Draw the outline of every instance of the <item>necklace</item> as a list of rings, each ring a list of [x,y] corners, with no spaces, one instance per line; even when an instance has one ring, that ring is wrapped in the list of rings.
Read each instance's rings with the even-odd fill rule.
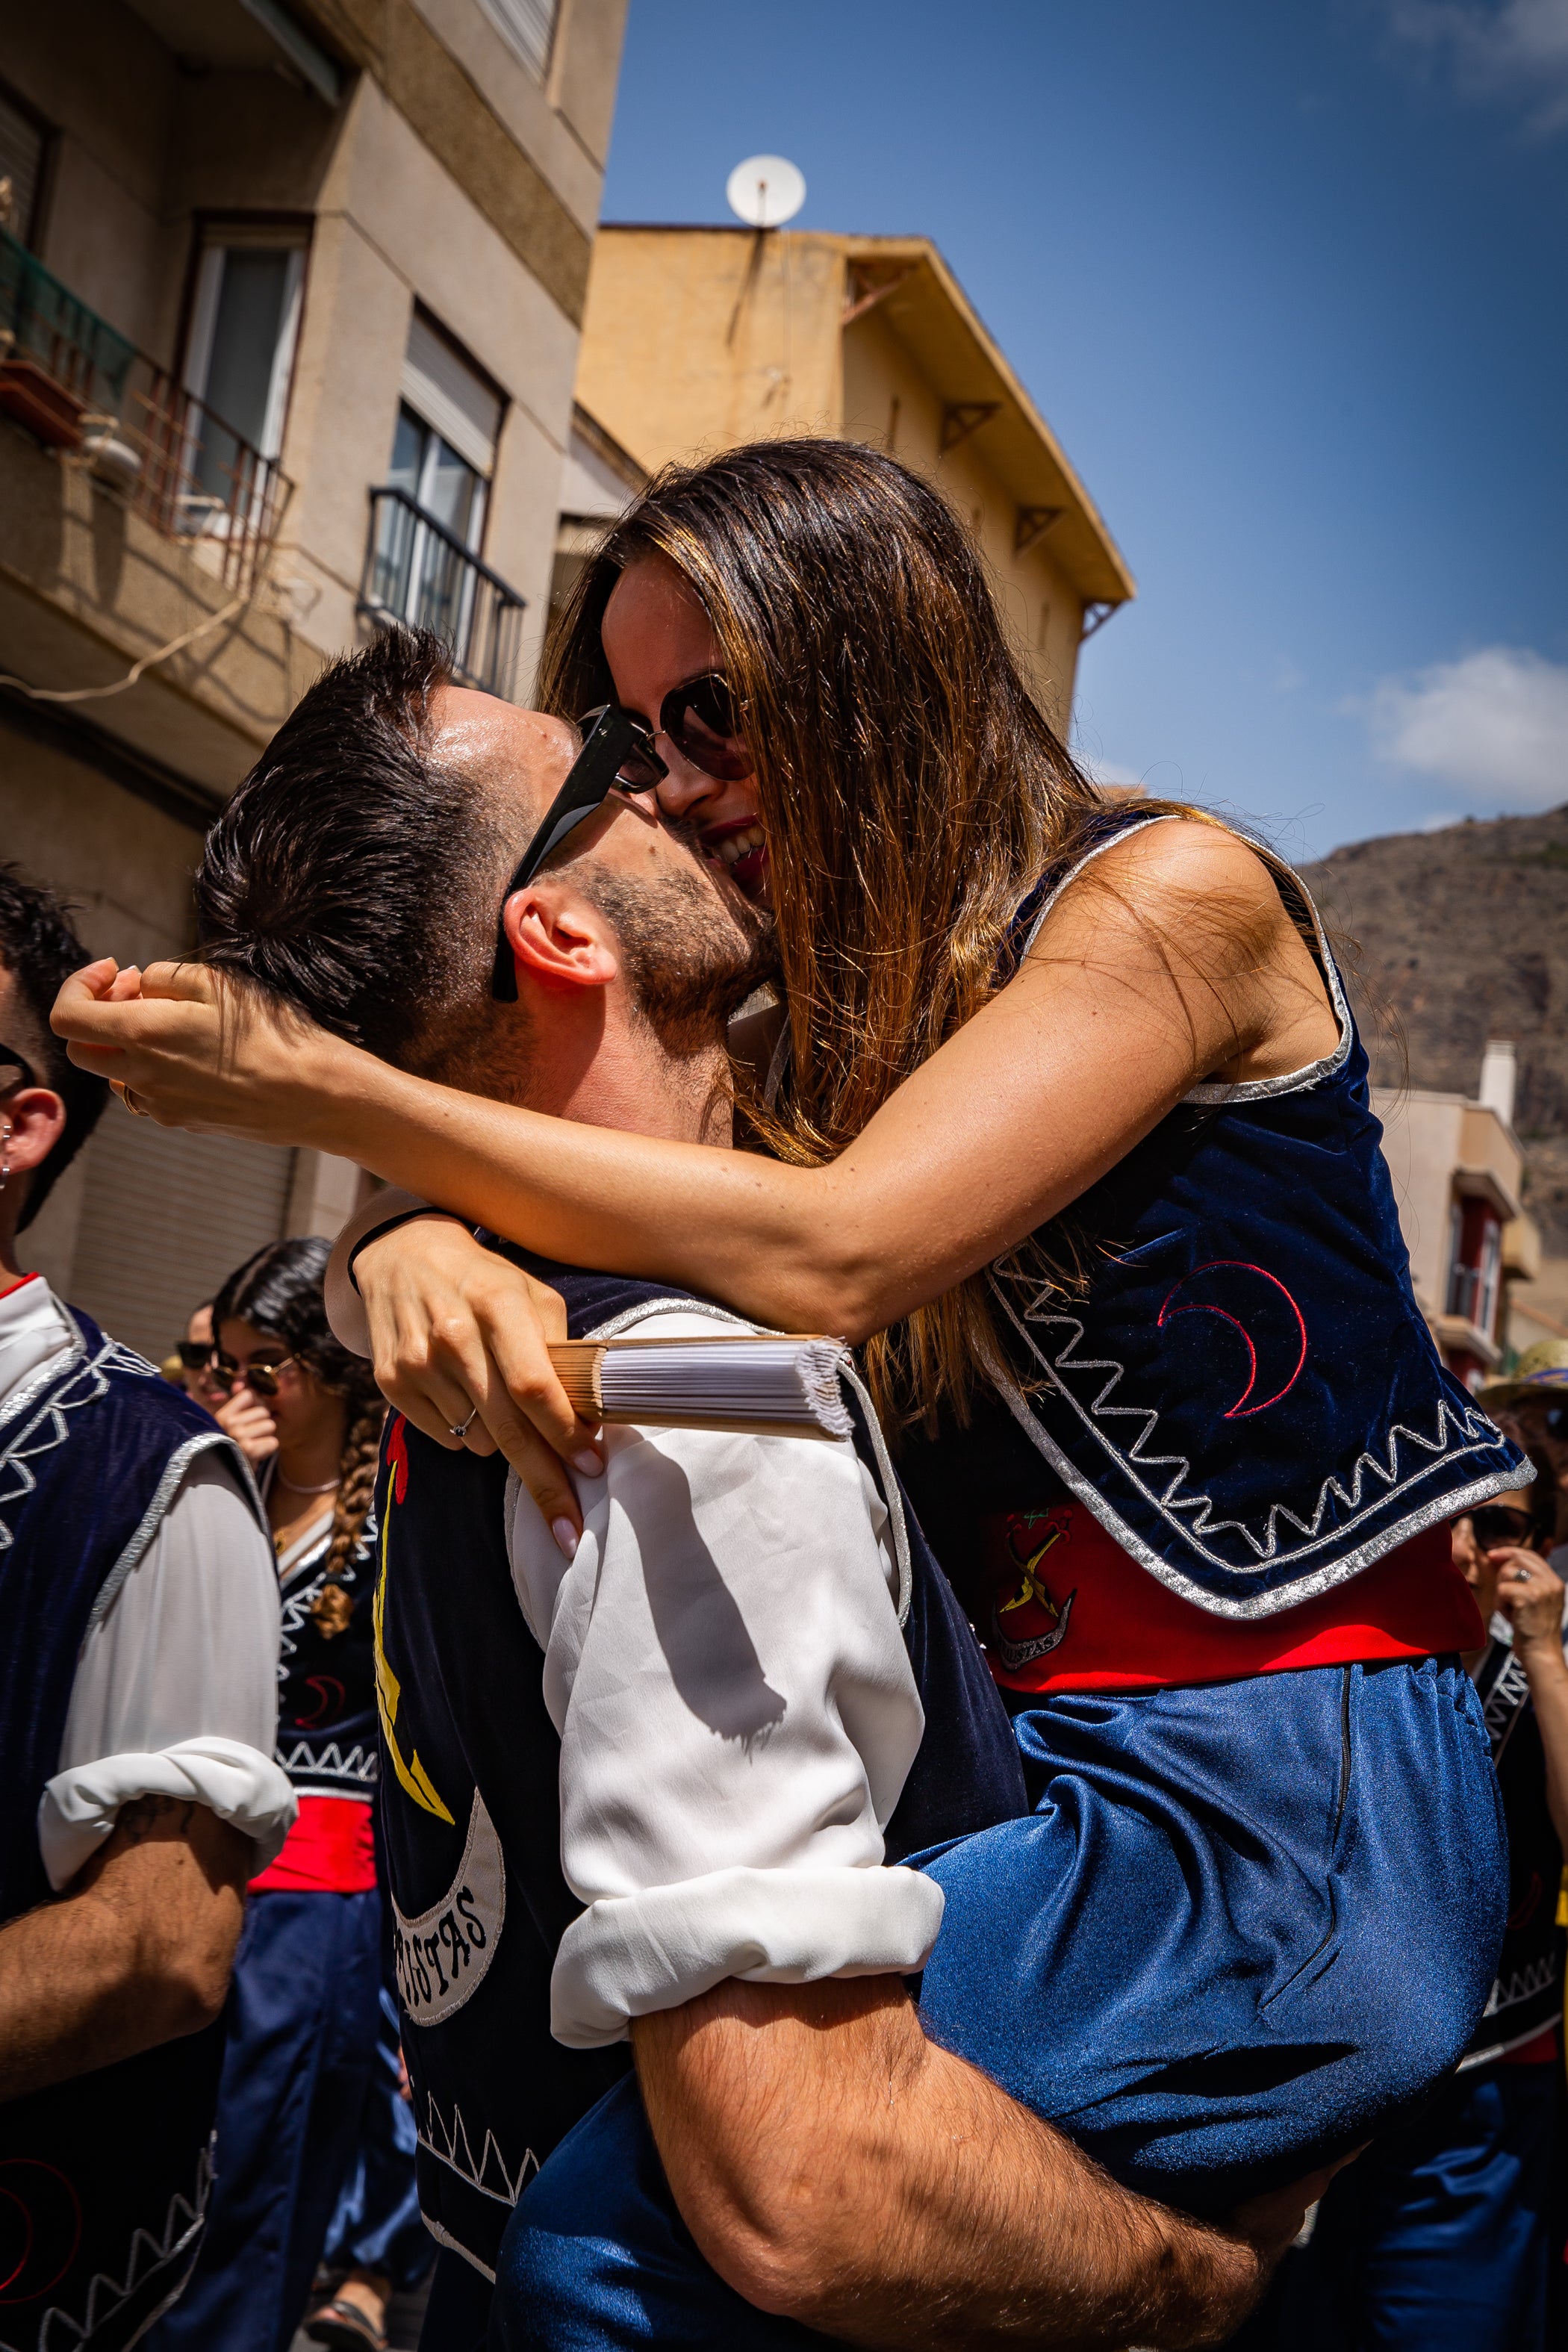
[[[275,1464],[273,1475],[277,1483],[292,1493],[307,1496],[317,1496],[333,1492],[341,1483],[337,1475],[320,1485],[302,1486],[288,1478],[282,1472],[280,1466]]]

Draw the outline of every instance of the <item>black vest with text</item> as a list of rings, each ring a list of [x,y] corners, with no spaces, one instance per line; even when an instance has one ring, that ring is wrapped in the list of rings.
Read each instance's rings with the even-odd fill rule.
[[[389,1423],[376,1492],[381,1558],[375,1597],[376,1674],[384,1752],[380,1795],[406,2058],[418,2130],[420,2204],[433,2234],[490,2276],[511,2205],[551,2148],[628,2067],[626,2045],[587,2052],[564,2049],[549,2033],[549,1982],[561,1935],[581,1909],[561,1874],[557,1737],[542,1699],[542,1656],[516,1601],[507,1550],[505,1461],[441,1449],[395,1415]],[[911,1575],[905,1637],[927,1717],[925,1738],[886,1834],[889,1862],[1024,1813],[1028,1808],[1010,1723],[971,1629],[906,1506]],[[662,1286],[563,1268],[506,1245],[503,1252],[564,1296],[572,1337],[585,1337],[648,1303],[693,1304]],[[857,1412],[858,1451],[885,1489],[863,1413]]]

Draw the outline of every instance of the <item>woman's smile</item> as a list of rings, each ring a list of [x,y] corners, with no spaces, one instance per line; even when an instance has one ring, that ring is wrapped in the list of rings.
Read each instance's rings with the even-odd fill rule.
[[[710,863],[721,865],[751,900],[766,902],[767,853],[763,825],[755,814],[747,814],[708,825],[698,824],[698,838],[701,850]]]

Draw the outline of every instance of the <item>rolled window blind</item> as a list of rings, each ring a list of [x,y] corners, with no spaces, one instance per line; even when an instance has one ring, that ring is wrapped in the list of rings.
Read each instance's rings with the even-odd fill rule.
[[[547,70],[559,0],[479,0],[485,14],[531,70],[542,78]]]
[[[409,405],[474,469],[488,478],[493,471],[501,411],[501,401],[482,376],[416,310],[412,320],[403,371],[403,394]]]

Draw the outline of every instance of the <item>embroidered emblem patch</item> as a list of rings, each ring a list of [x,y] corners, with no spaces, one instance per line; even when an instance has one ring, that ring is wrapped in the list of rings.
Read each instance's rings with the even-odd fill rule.
[[[479,1790],[475,1790],[464,1853],[449,1889],[425,1913],[410,1919],[393,1900],[395,1965],[402,2003],[413,2023],[424,2026],[436,2025],[467,2003],[488,1972],[500,1937],[505,1914],[505,1870],[500,1842]]]
[[[1040,1570],[1047,1556],[1068,1539],[1068,1517],[1064,1513],[1010,1513],[1006,1522],[1006,1549],[1019,1573],[1019,1582],[998,1592],[992,1607],[991,1641],[1005,1666],[1015,1671],[1054,1651],[1067,1636],[1077,1588],[1059,1605],[1052,1599]]]

